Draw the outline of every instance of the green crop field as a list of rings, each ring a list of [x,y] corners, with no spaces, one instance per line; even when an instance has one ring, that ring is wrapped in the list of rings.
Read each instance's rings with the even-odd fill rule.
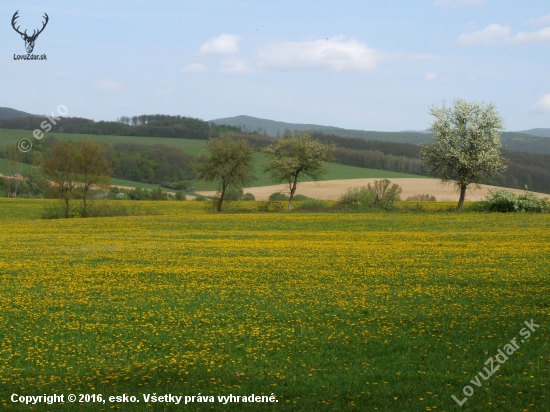
[[[143,394],[184,396],[178,409],[198,411],[550,411],[550,329],[550,215],[428,212],[418,213],[206,213],[202,202],[142,202],[163,215],[57,220],[36,219],[50,200],[0,199],[0,314],[0,400],[7,410],[33,410],[9,400],[13,393],[19,396],[50,394],[101,394],[105,403],[70,403],[40,410],[96,411],[120,408],[124,410],[172,410],[170,405],[146,402]],[[217,396],[274,396],[277,402],[224,404]],[[110,396],[133,395],[141,402],[121,403],[108,401]]]
[[[121,142],[127,143],[129,142],[149,145],[156,144],[163,144],[180,149],[185,153],[195,156],[205,152],[207,141],[201,140],[166,138],[128,136],[105,136],[70,134],[55,133],[56,138],[60,140],[76,141],[83,139],[89,139],[110,144]],[[343,179],[368,178],[427,178],[422,176],[382,170],[361,168],[333,163],[327,163],[328,172],[325,176],[324,180]],[[33,141],[32,132],[19,130],[12,130],[0,129],[0,150],[9,145],[16,145],[20,139],[25,138]],[[255,153],[255,173],[257,178],[250,186],[255,187],[276,184],[263,171],[267,159],[263,153]],[[114,179],[113,184],[124,186],[148,188],[153,188],[158,186],[118,179]],[[216,183],[193,181],[192,186],[197,191],[218,189]],[[0,174],[3,167],[0,158]]]

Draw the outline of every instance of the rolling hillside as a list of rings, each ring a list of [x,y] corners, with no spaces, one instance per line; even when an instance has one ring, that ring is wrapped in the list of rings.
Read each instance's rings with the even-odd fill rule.
[[[33,116],[36,116],[25,112],[5,107],[0,107],[0,118],[5,118],[3,119],[12,118],[19,118]]]
[[[550,138],[550,128],[536,128],[532,129],[519,132],[522,133],[527,134],[535,136]]]
[[[89,139],[110,144],[119,143],[136,143],[148,145],[161,144],[180,149],[185,153],[195,156],[206,151],[207,141],[203,140],[155,137],[88,135],[55,133],[53,134],[58,140],[71,141]],[[325,177],[326,180],[343,179],[376,178],[426,178],[421,176],[382,170],[362,168],[333,163],[327,164],[328,173]],[[32,141],[34,140],[30,131],[0,129],[0,150],[9,145],[16,145],[20,139],[27,138]],[[250,186],[257,187],[270,185],[274,183],[263,171],[266,160],[265,155],[261,153],[256,153],[255,173],[258,179]],[[133,182],[114,178],[113,185],[149,188],[155,187],[145,183]],[[200,181],[192,181],[193,190],[216,190],[216,184]],[[0,168],[5,167],[4,161],[0,158]]]
[[[310,124],[288,123],[257,118],[249,116],[236,116],[228,118],[216,119],[209,121],[218,125],[226,125],[239,127],[244,131],[251,132],[256,131],[261,134],[265,132],[269,136],[283,135],[286,129],[293,131],[297,130],[335,135],[342,137],[354,137],[369,140],[377,140],[387,142],[419,144],[424,143],[430,143],[432,139],[430,133],[416,131],[386,132],[355,130],[326,126]],[[509,150],[550,154],[550,133],[550,129],[532,129],[531,131],[521,132],[502,132],[502,139],[503,147]]]
[[[284,134],[285,130],[295,131],[296,130],[313,132],[315,131],[345,137],[358,137],[370,140],[376,140],[406,143],[421,143],[430,141],[429,134],[422,132],[383,132],[356,130],[311,124],[289,123],[257,118],[245,115],[228,118],[216,119],[209,121],[219,125],[225,124],[231,126],[240,127],[243,131],[250,132],[256,131],[261,134],[264,132],[273,137]]]

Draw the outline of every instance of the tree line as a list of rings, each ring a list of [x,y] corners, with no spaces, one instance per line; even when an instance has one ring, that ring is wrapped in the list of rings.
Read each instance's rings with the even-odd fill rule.
[[[193,164],[194,158],[179,149],[162,144],[148,145],[133,143],[116,143],[112,145],[102,144],[109,167],[111,177],[145,183],[156,184],[177,190],[185,189],[190,187],[190,181],[196,179],[197,174]],[[20,162],[32,165],[40,165],[51,156],[52,149],[58,141],[55,135],[49,135],[43,139],[36,141],[31,151],[24,153],[20,152],[12,153],[17,148],[11,147],[3,151],[0,156],[9,159],[16,155]],[[8,173],[12,175],[16,173]]]
[[[67,117],[53,125],[50,132],[79,134],[102,135],[137,136],[179,138],[207,140],[227,131],[242,132],[239,128],[225,125],[221,126],[191,117],[160,115],[143,115],[131,117],[123,117],[116,121],[95,121],[90,119],[74,117]],[[39,123],[36,116],[29,117],[0,119],[0,128],[26,130],[36,130]]]

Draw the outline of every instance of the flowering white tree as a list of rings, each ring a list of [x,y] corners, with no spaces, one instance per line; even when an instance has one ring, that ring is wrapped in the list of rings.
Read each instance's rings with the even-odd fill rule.
[[[436,118],[429,128],[434,134],[435,143],[428,145],[422,145],[420,154],[424,164],[432,176],[439,177],[445,183],[454,182],[460,194],[457,210],[461,212],[466,190],[469,185],[499,174],[506,169],[506,160],[501,155],[500,149],[501,145],[500,132],[503,128],[503,121],[492,103],[486,104],[471,103],[457,98],[452,107],[448,107],[444,104],[440,107],[431,107],[430,114]]]

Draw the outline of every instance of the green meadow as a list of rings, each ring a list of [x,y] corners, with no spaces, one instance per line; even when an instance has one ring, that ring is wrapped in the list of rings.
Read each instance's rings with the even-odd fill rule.
[[[7,410],[98,411],[102,410],[287,411],[550,411],[550,339],[547,331],[550,319],[550,219],[549,215],[434,212],[412,213],[207,213],[202,202],[138,202],[157,211],[160,215],[93,219],[43,220],[37,218],[50,200],[0,199],[0,294],[0,379],[0,401]],[[105,402],[30,407],[10,402],[11,394],[101,394]],[[144,394],[195,396],[187,405],[145,402]],[[278,402],[222,404],[216,396],[274,396]],[[108,402],[109,396],[135,396],[139,403]],[[491,361],[500,367],[486,380],[480,377]],[[526,337],[526,321],[539,325]],[[498,364],[499,350],[508,352],[507,360]],[[199,395],[208,397],[206,402],[196,402]],[[507,346],[514,338],[518,348]],[[452,396],[465,403],[460,408]]]

